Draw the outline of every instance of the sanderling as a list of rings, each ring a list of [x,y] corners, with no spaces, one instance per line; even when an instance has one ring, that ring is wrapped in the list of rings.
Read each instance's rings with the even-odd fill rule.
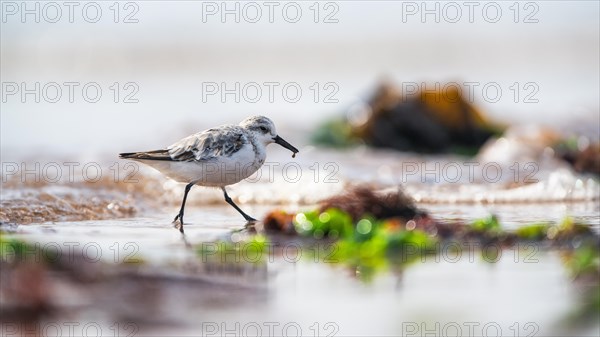
[[[247,221],[257,221],[240,209],[227,194],[225,186],[237,183],[255,173],[263,164],[266,158],[266,146],[272,143],[277,143],[293,152],[293,157],[300,151],[277,135],[274,123],[269,118],[262,116],[254,116],[246,119],[238,125],[225,125],[194,134],[180,140],[165,149],[141,152],[123,153],[119,154],[120,158],[132,159],[148,165],[178,182],[187,183],[180,210],[173,222],[180,221],[180,232],[183,233],[183,217],[187,195],[193,185],[221,188],[224,194],[225,201],[235,208]]]

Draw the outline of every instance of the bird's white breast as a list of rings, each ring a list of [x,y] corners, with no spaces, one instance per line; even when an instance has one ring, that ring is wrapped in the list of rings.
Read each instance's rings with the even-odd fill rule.
[[[249,177],[257,171],[264,163],[266,159],[266,149],[261,144],[255,145],[250,142],[241,147],[238,151],[228,156],[227,155],[219,156],[207,161],[165,161],[139,160],[158,170],[174,180],[185,183],[195,182],[199,186],[212,186],[219,187],[234,184]]]

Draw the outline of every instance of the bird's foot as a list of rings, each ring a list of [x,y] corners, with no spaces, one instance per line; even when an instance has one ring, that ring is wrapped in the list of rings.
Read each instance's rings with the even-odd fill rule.
[[[173,222],[173,227],[177,229],[183,234],[184,232],[183,227],[183,223],[182,223],[178,221],[177,222]]]
[[[184,225],[183,220],[182,214],[178,214],[174,219],[172,223],[174,224],[174,228],[179,229],[179,230],[182,234],[184,233],[183,226]]]
[[[243,231],[249,234],[256,234],[258,230],[257,227],[257,222],[249,221],[247,221],[243,228],[240,229],[240,231]],[[262,231],[262,226],[261,229]]]
[[[252,217],[245,215],[244,217],[247,222],[250,223],[256,222],[259,220],[257,220]]]

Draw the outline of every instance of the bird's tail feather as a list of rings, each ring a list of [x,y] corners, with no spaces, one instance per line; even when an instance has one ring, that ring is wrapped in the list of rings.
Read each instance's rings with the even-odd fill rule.
[[[172,160],[168,150],[164,149],[163,150],[159,150],[140,152],[120,153],[118,157],[124,159],[153,160]]]

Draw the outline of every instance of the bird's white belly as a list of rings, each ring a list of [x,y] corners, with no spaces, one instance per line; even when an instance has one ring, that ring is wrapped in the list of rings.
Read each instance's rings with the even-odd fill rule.
[[[251,144],[247,144],[238,151],[230,156],[221,156],[209,161],[159,161],[139,160],[179,182],[187,183],[194,182],[198,185],[203,186],[212,186],[219,187],[234,184],[252,175],[261,167],[264,162],[266,157],[266,153],[256,153]]]

